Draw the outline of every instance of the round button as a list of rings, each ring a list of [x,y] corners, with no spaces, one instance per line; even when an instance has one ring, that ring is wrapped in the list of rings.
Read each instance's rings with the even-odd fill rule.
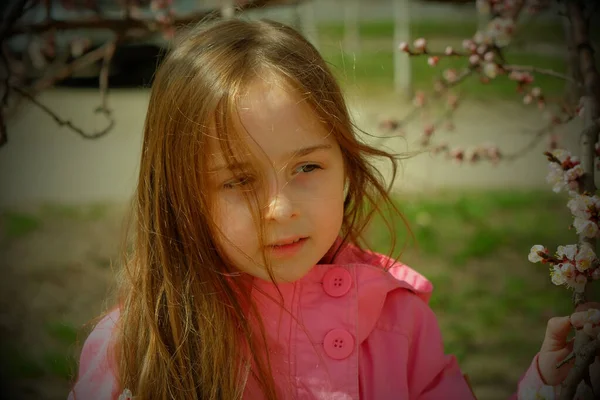
[[[324,342],[324,349],[326,354],[333,359],[338,360],[344,359],[350,356],[354,350],[354,338],[348,331],[341,329],[333,329],[325,335]]]
[[[326,273],[324,277],[323,282],[324,291],[329,295],[333,297],[340,297],[346,294],[350,289],[352,285],[352,278],[350,273],[345,269],[340,267],[336,267],[331,269]]]

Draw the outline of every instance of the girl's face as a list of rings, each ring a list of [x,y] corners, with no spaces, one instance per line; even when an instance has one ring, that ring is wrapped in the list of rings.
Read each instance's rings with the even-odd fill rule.
[[[209,158],[210,182],[215,201],[215,221],[223,234],[219,241],[226,254],[240,270],[266,280],[270,279],[261,255],[265,249],[277,282],[292,282],[301,278],[324,256],[340,233],[343,217],[344,189],[345,177],[342,153],[334,137],[327,132],[309,105],[290,89],[278,83],[268,83],[258,79],[239,103],[239,130],[245,145],[251,152],[235,170],[241,177],[236,178],[219,146],[213,141]],[[266,228],[266,247],[261,249],[257,226],[243,194],[247,189],[255,192],[263,208],[260,213]],[[252,163],[253,171],[243,164]],[[298,243],[284,245],[299,239]]]

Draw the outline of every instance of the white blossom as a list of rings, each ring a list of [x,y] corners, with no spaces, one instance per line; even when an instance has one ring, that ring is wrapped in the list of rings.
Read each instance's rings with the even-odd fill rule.
[[[473,40],[476,44],[480,44],[484,43],[486,37],[485,36],[483,32],[479,31],[477,31],[474,36],[473,39]]]
[[[472,50],[477,47],[476,46],[474,42],[470,39],[465,39],[464,41],[463,39],[462,45],[465,50]]]
[[[488,36],[493,40],[498,47],[503,47],[507,46],[510,42],[513,35],[514,30],[515,26],[514,22],[512,18],[506,18],[498,17],[489,22],[487,32]]]
[[[488,77],[492,79],[496,78],[498,73],[498,67],[496,63],[490,62],[488,62],[484,64],[483,69],[484,74]]]
[[[594,222],[588,219],[579,218],[575,218],[573,224],[576,230],[576,234],[581,234],[587,238],[595,238],[598,234],[599,230],[598,225]]]
[[[584,174],[584,170],[580,164],[578,164],[571,168],[565,172],[565,175],[568,181],[574,181],[576,180]]]
[[[552,191],[558,194],[566,185],[565,177],[563,169],[557,164],[552,162],[548,164],[549,171],[547,176],[546,181],[553,186]]]
[[[119,395],[118,400],[132,400],[133,398],[132,392],[128,389],[126,389]]]
[[[575,258],[576,263],[576,267],[578,271],[583,272],[587,271],[593,264],[596,260],[596,255],[594,251],[589,243],[586,242],[581,245],[576,257]]]
[[[569,260],[574,260],[577,254],[578,250],[577,245],[567,245],[565,246],[559,246],[557,250],[557,256],[560,258],[565,257]]]
[[[587,283],[587,276],[577,274],[574,278],[568,280],[568,286],[572,288],[577,292],[579,293],[583,293],[585,289],[585,287]]]
[[[553,265],[553,270],[551,272],[551,280],[554,285],[560,286],[566,284],[567,280],[561,269],[561,264],[557,265]]]
[[[540,252],[547,253],[547,249],[542,245],[533,245],[528,256],[528,260],[533,263],[541,262],[543,258],[537,253]]]
[[[484,57],[485,61],[492,62],[494,60],[495,56],[494,52],[490,51],[486,53],[485,53]]]
[[[588,196],[582,195],[578,193],[573,194],[571,199],[567,202],[567,206],[571,212],[573,216],[577,218],[588,219],[592,216],[591,207],[595,206],[598,202],[598,199],[595,195],[593,198]]]
[[[413,46],[414,44],[415,49],[419,50],[420,51],[424,50],[426,47],[427,43],[426,39],[422,38],[419,38],[415,40]]]

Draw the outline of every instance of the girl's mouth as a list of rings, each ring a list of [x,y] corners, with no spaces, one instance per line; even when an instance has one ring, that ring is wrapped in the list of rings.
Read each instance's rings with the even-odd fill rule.
[[[270,245],[271,254],[277,257],[288,257],[292,256],[296,254],[301,250],[308,238],[299,238],[294,241],[286,244],[276,245]]]

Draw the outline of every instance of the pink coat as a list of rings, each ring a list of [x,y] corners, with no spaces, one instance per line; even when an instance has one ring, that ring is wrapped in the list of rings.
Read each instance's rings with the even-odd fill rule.
[[[284,305],[292,314],[281,312],[281,306],[256,290],[253,294],[260,307],[270,338],[271,352],[275,361],[274,373],[286,399],[353,400],[359,399],[470,400],[475,398],[454,356],[445,354],[440,330],[435,315],[428,305],[433,285],[424,277],[406,265],[395,264],[386,272],[382,267],[389,261],[387,257],[373,252],[362,253],[350,245],[337,257],[334,263],[317,265],[302,279],[291,284],[279,285],[284,297]],[[81,355],[78,379],[68,400],[116,400],[124,388],[119,388],[109,360],[110,338],[120,314],[116,309],[103,319],[95,328],[85,342]],[[544,386],[537,369],[537,355],[518,384],[519,399],[525,399],[524,394]],[[278,295],[273,284],[256,279],[256,286],[277,300]],[[254,400],[260,398],[249,383],[245,398]],[[517,399],[517,392],[510,399]]]

